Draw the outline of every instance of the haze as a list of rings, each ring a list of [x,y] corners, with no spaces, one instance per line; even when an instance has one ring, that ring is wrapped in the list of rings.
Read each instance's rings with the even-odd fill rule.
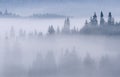
[[[119,2],[119,0],[0,0],[0,8],[1,6],[0,10],[5,11],[3,10],[7,9],[12,12],[15,12],[16,13],[24,16],[33,14],[34,13],[53,13],[63,15],[79,17],[89,17],[93,12],[97,12],[98,14],[102,9],[107,16],[108,11],[112,11],[115,17],[119,16],[119,14],[120,12],[118,7],[120,7]]]

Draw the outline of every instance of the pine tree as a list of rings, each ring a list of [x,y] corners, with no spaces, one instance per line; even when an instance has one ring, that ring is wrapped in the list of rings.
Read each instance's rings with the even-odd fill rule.
[[[43,58],[41,54],[39,53],[38,53],[34,62],[33,63],[31,68],[28,73],[29,77],[39,77],[37,76],[43,77],[44,75],[44,69],[45,67]]]
[[[95,71],[95,67],[96,69],[94,58],[93,60],[88,52],[86,56],[84,59],[83,63],[85,75],[85,76],[89,77],[87,76],[92,77]]]
[[[102,11],[101,10],[100,19],[100,25],[104,26],[103,25],[105,24],[104,15]]]
[[[46,55],[46,56],[44,60],[44,77],[48,76],[49,77],[56,77],[57,71],[57,67],[54,53],[52,52],[54,51],[49,51]]]
[[[72,34],[76,34],[77,32],[75,25],[74,28],[71,30]]]
[[[102,76],[109,75],[111,76],[110,73],[108,74],[108,70],[110,72],[110,69],[112,68],[111,63],[110,57],[107,55],[103,56],[102,56],[100,60],[99,65],[100,75]],[[109,76],[107,76],[107,77],[108,77]]]
[[[73,77],[80,73],[80,65],[81,67],[80,63],[80,59],[79,59],[76,51],[75,48],[71,51],[73,52],[71,52],[67,49],[65,53],[62,57],[60,63],[60,72],[64,75],[68,75],[66,77],[70,75],[72,77]]]
[[[114,18],[112,16],[111,12],[109,12],[108,19],[108,25],[114,25]]]
[[[97,16],[95,12],[93,16],[93,17],[90,18],[90,22],[92,26],[97,26],[98,24]]]
[[[13,38],[15,37],[15,31],[13,26],[12,25],[10,32],[10,37]]]
[[[48,34],[55,34],[55,31],[53,26],[51,26],[53,25],[49,26],[48,30]]]
[[[69,18],[66,18],[64,24],[64,26],[62,30],[63,33],[70,33],[70,22]]]
[[[97,26],[98,24],[97,16],[96,13],[94,13],[93,18],[93,25]]]

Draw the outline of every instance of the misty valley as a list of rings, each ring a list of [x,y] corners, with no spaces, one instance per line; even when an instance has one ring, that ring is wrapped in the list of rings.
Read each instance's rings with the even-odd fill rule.
[[[0,0],[0,77],[120,77],[120,0]]]
[[[100,23],[98,22],[96,13],[93,15],[89,22],[87,21],[83,23],[84,19],[78,19],[66,17],[64,20],[63,18],[57,19],[27,19],[5,18],[1,18],[0,21],[0,28],[1,26],[0,33],[0,69],[0,76],[3,77],[119,77],[120,75],[120,61],[119,63],[120,55],[120,23],[115,23],[112,16],[111,12],[109,12],[108,19],[108,21],[104,20],[103,14],[101,11],[100,18]]]
[[[0,39],[1,44],[0,45],[0,68],[0,73],[1,77],[102,77],[118,77],[120,76],[119,72],[120,68],[120,61],[119,63],[120,55],[120,47],[119,49],[120,41],[120,37],[114,36],[116,37],[106,36],[87,36],[83,35],[77,36],[64,36],[60,35],[62,36],[48,36],[25,38],[20,38],[22,37],[16,38],[10,38]]]

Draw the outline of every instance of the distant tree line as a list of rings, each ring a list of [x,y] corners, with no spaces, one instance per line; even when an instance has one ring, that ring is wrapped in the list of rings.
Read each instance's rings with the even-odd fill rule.
[[[0,17],[21,17],[19,15],[9,12],[8,12],[7,8],[4,12],[0,11]]]
[[[85,25],[94,26],[115,26],[116,24],[112,15],[111,12],[109,12],[108,17],[107,23],[106,21],[105,21],[103,12],[101,10],[100,17],[100,24],[98,24],[97,16],[95,12],[94,14],[91,18],[90,16],[90,21],[89,23],[86,19]]]
[[[103,12],[101,10],[100,17],[100,22],[98,22],[97,16],[95,12],[94,14],[91,18],[90,16],[90,21],[89,23],[86,19],[85,25],[80,31],[81,34],[95,34],[100,35],[98,34],[103,35],[120,35],[120,22],[115,22],[114,18],[111,13],[112,12],[109,12],[107,21],[105,21]]]

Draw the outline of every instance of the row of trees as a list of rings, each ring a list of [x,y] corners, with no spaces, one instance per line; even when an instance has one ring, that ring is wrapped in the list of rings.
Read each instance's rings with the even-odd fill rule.
[[[86,19],[85,25],[80,31],[81,34],[87,34],[91,35],[89,34],[96,35],[120,35],[120,22],[115,22],[113,17],[111,13],[112,12],[109,12],[107,21],[105,21],[103,12],[101,12],[100,15],[100,22],[98,22],[97,16],[95,12],[94,15],[90,18],[90,22],[89,23]]]
[[[55,35],[64,34],[72,34],[70,33],[75,34],[76,34],[80,31],[77,30],[79,29],[74,26],[74,27],[71,31],[70,28],[70,22],[68,17],[67,20],[66,19],[64,25],[63,29],[60,29],[58,26],[56,30],[53,26],[54,25],[50,25],[48,28],[47,35],[54,35],[57,34]],[[6,33],[5,38],[9,38],[10,36],[10,38],[21,37],[34,37],[32,38],[37,37],[39,37],[43,35],[44,34],[40,31],[35,30],[32,32],[27,33],[25,30],[21,29],[17,32],[19,33],[16,33],[16,31],[14,27],[12,26],[9,32],[10,33]],[[18,35],[17,36],[17,34],[18,34]]]
[[[86,21],[85,24],[85,26],[80,30],[74,26],[74,28],[72,29],[70,29],[70,19],[68,18],[65,19],[63,28],[61,30],[58,26],[56,30],[55,29],[53,26],[54,25],[50,25],[48,28],[47,34],[50,35],[58,34],[56,35],[63,34],[78,34],[83,32],[83,33],[85,32],[86,34],[86,31],[90,31],[87,33],[90,33],[95,30],[95,32],[92,33],[97,33],[96,31],[100,31],[98,33],[104,33],[102,32],[107,33],[109,33],[114,34],[112,33],[116,34],[120,34],[120,30],[119,29],[120,23],[115,23],[114,19],[110,11],[108,15],[108,20],[107,22],[105,21],[103,12],[101,12],[100,15],[100,24],[98,24],[97,16],[95,12],[94,15],[90,18],[90,22]],[[28,33],[28,36],[33,37],[38,36],[40,36],[44,33],[40,32],[37,32],[36,30],[33,32]],[[26,37],[27,35],[26,36],[26,31],[21,29],[19,32],[19,36],[22,37]],[[16,35],[15,36],[15,31],[13,27],[11,27],[10,33],[10,37],[15,37]],[[4,13],[7,14],[7,11]],[[114,27],[112,27],[110,26],[114,26]],[[115,26],[119,26],[117,27],[115,27]],[[95,29],[93,28],[94,26],[95,28]],[[103,28],[98,28],[101,27]]]
[[[17,33],[14,27],[12,26],[8,34],[7,32],[5,35],[5,38],[14,38],[19,37],[20,38],[31,37],[29,38],[33,37],[36,38],[34,37],[39,37],[43,35],[43,33],[39,31],[39,32],[36,30],[32,31],[34,32],[29,32],[27,35],[27,32],[25,30],[21,29],[17,32],[19,33]],[[47,31],[50,32],[51,34],[51,31]],[[18,34],[18,35],[17,36],[17,34]]]
[[[84,32],[84,28],[85,28],[85,32],[90,30],[92,29],[94,31],[95,29],[95,32],[92,33],[97,33],[96,31],[96,30],[100,30],[98,33],[104,34],[105,33],[106,34],[110,34],[108,33],[113,34],[119,34],[120,32],[120,30],[118,29],[120,25],[120,23],[119,22],[115,22],[113,17],[111,13],[112,12],[109,12],[108,17],[107,23],[106,21],[105,21],[103,12],[101,10],[100,17],[100,24],[98,24],[97,14],[95,12],[94,14],[91,18],[90,16],[90,21],[89,23],[86,19],[85,25],[86,26],[81,29],[81,30],[77,30],[79,29],[75,27],[72,29],[70,29],[70,22],[69,18],[66,18],[64,24],[63,28],[62,29],[61,31],[59,28],[59,26],[56,32],[53,26],[49,26],[51,27],[53,27],[48,29],[48,34],[53,34],[57,33],[62,34],[75,34],[82,33],[83,30]],[[88,26],[91,27],[91,29],[90,28],[88,30]],[[114,27],[109,27],[112,26]],[[101,27],[103,28],[98,28]],[[86,29],[87,27],[87,31]],[[115,27],[116,26],[118,27]],[[94,27],[96,28],[93,28]],[[114,28],[116,29],[113,29]]]
[[[93,17],[90,18],[90,22],[88,23],[86,20],[85,25],[98,26],[98,25],[103,26],[107,25],[110,26],[110,25],[114,26],[115,24],[114,18],[113,17],[111,13],[112,12],[109,12],[108,17],[108,21],[107,22],[105,21],[103,12],[101,10],[100,17],[100,24],[98,24],[97,16],[95,12],[93,16]]]
[[[0,11],[0,17],[19,17],[19,15],[11,13],[12,12],[8,12],[7,8],[4,12]]]

